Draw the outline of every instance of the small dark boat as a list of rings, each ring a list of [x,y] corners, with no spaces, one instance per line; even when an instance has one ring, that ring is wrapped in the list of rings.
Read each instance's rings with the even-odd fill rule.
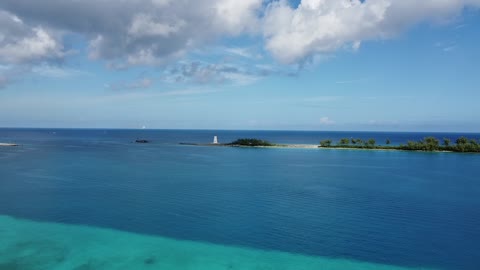
[[[135,140],[135,143],[149,143],[149,141],[145,139],[139,139]]]

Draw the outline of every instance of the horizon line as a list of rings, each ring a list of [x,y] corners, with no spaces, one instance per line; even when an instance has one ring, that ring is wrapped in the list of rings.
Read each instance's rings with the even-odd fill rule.
[[[51,130],[55,129],[60,130],[132,130],[139,131],[143,130],[156,131],[176,131],[174,130],[183,131],[261,131],[284,132],[342,132],[346,133],[351,132],[361,132],[384,133],[441,133],[464,134],[480,134],[480,131],[402,131],[380,130],[313,130],[309,130],[293,129],[289,130],[283,129],[224,129],[202,128],[195,129],[181,128],[144,128],[146,129],[138,128],[123,128],[107,127],[103,128],[99,127],[0,127],[0,129],[24,129]]]

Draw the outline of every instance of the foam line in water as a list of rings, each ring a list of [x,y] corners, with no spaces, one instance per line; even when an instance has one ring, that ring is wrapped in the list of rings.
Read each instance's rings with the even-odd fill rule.
[[[33,270],[62,270],[73,269],[77,270],[100,269],[104,270],[119,269],[206,270],[261,269],[282,270],[346,270],[350,269],[361,270],[405,270],[414,268],[384,265],[365,262],[290,254],[285,252],[267,251],[187,241],[182,241],[154,236],[147,236],[112,230],[73,225],[27,221],[0,215],[0,270],[12,269]]]

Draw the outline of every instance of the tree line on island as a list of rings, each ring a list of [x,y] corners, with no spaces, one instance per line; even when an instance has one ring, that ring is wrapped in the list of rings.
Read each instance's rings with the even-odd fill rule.
[[[268,141],[258,139],[250,138],[241,138],[243,139],[238,139],[230,143],[229,143],[225,145],[234,146],[276,146],[276,144],[271,143]]]
[[[452,142],[452,140],[448,138],[443,138],[442,141],[434,137],[426,137],[419,141],[408,141],[407,144],[391,145],[390,139],[386,139],[385,144],[379,145],[374,138],[366,140],[351,138],[343,138],[338,141],[338,143],[335,143],[330,139],[320,141],[320,148],[336,148],[359,149],[401,150],[408,151],[440,151],[461,152],[480,153],[480,142],[474,139],[470,139],[465,137],[461,137]],[[243,138],[224,145],[231,146],[264,147],[282,146],[265,140],[250,138]]]
[[[361,139],[356,139],[342,138],[337,144],[333,144],[332,140],[329,139],[320,141],[320,147],[327,148],[341,148],[364,149],[383,149],[387,150],[391,149],[395,150],[416,151],[440,151],[463,152],[480,152],[480,144],[477,140],[464,137],[457,138],[454,144],[450,138],[443,138],[442,142],[438,139],[434,137],[426,137],[419,141],[408,141],[407,144],[391,145],[391,142],[388,138],[385,142],[385,145],[377,145],[375,139],[369,139],[365,141]]]

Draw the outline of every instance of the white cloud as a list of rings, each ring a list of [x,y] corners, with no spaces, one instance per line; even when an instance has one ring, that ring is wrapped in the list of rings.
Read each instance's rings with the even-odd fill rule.
[[[62,44],[48,31],[44,28],[40,26],[33,27],[24,23],[23,21],[13,14],[0,10],[0,63],[19,64],[38,62],[48,59],[52,60],[62,58],[65,54]]]
[[[55,0],[32,1],[28,0],[1,0],[0,5],[0,61],[14,63],[62,58],[65,54],[60,33],[76,33],[86,38],[89,44],[89,54],[92,59],[105,60],[109,66],[156,65],[167,63],[219,38],[250,34],[263,34],[266,48],[279,62],[290,64],[315,59],[316,55],[330,53],[343,48],[359,50],[363,41],[389,38],[398,34],[410,26],[424,21],[445,22],[460,14],[465,7],[480,7],[480,0],[364,0],[304,0],[296,7],[290,6],[287,0],[272,1],[256,0],[199,0],[195,1],[181,0],[132,0],[128,1],[98,0],[71,1]],[[234,48],[229,52],[251,58],[251,53],[239,48]]]
[[[150,15],[146,14],[139,14],[134,16],[133,20],[127,32],[131,36],[136,38],[140,37],[153,37],[158,36],[163,37],[167,37],[181,30],[182,27],[186,25],[186,22],[182,20],[179,20],[171,24],[154,22],[156,21]]]
[[[0,48],[0,56],[8,62],[25,62],[44,58],[45,57],[60,57],[62,54],[62,46],[55,40],[43,29],[41,27],[32,29],[33,32],[31,36],[22,38],[16,42],[12,43],[6,44]]]
[[[209,2],[213,2],[215,6],[214,7],[216,11],[216,19],[215,23],[222,27],[224,32],[225,31],[232,34],[240,34],[244,32],[255,32],[259,30],[259,21],[258,12],[262,5],[263,0],[230,0],[214,1],[210,0]]]
[[[332,120],[328,117],[324,117],[320,118],[320,122],[319,120],[320,125],[331,125],[335,124],[335,121]]]
[[[199,0],[195,1],[181,0],[174,1],[166,0],[132,0],[128,1],[102,0],[69,1],[57,0],[31,1],[27,0],[1,0],[0,10],[11,15],[11,21],[28,21],[31,34],[25,38],[19,37],[19,41],[15,43],[4,52],[4,56],[21,45],[24,49],[10,56],[9,61],[21,61],[45,55],[56,56],[62,51],[61,43],[50,35],[53,30],[63,33],[73,33],[81,35],[89,41],[89,58],[103,60],[111,66],[158,65],[183,56],[187,52],[221,37],[232,36],[259,31],[259,12],[262,6],[262,0]],[[18,36],[17,31],[10,31],[12,35]]]
[[[83,37],[88,44],[88,55],[90,59],[104,61],[108,68],[123,69],[133,66],[155,66],[169,64],[184,57],[193,50],[210,45],[217,39],[261,31],[259,13],[262,6],[262,0],[199,0],[195,1],[183,0],[131,0],[127,1],[105,0],[93,0],[75,1],[53,0],[34,1],[30,0],[1,0],[0,5],[0,64],[12,64],[20,66],[27,66],[31,70],[33,66],[38,74],[55,76],[60,75],[59,70],[45,69],[44,65],[51,66],[52,62],[63,61],[69,53],[65,50],[64,37],[68,34],[74,34]],[[2,74],[2,85],[12,81]],[[134,88],[138,87],[133,85],[127,86],[121,87]]]
[[[410,26],[425,21],[446,22],[462,12],[464,8],[469,6],[480,7],[480,0],[404,0],[400,1],[392,0],[302,0],[298,7],[294,8],[289,5],[287,1],[272,2],[267,9],[264,21],[264,34],[266,41],[266,48],[282,63],[290,64],[311,59],[318,54],[327,54],[348,46],[355,50],[359,49],[361,41],[390,38],[400,33]]]
[[[257,42],[264,42],[265,49],[279,62],[286,64],[296,64],[308,61],[315,63],[338,50],[347,49],[351,51],[361,50],[361,45],[366,41],[391,38],[403,32],[409,27],[422,22],[446,23],[451,21],[467,7],[480,8],[480,0],[302,0],[298,6],[292,7],[287,0],[268,1],[264,0],[121,0],[90,0],[76,1],[54,0],[1,0],[0,5],[0,65],[28,66],[27,71],[31,67],[64,60],[69,54],[64,40],[66,35],[73,34],[83,37],[88,44],[89,59],[104,61],[109,68],[122,69],[132,66],[151,66],[166,65],[188,57],[192,52],[202,49],[211,53],[210,46],[220,39],[249,35]],[[199,69],[194,80],[217,79],[249,83],[260,77],[259,70],[243,69],[239,72],[218,71],[215,66]],[[251,65],[264,64],[268,57],[261,60],[263,52],[258,47],[232,47],[222,51],[229,57],[242,56],[241,62],[256,62]],[[264,74],[278,73],[275,68],[262,70]],[[2,84],[13,81],[3,72]],[[451,51],[455,47],[445,46],[444,51]]]

